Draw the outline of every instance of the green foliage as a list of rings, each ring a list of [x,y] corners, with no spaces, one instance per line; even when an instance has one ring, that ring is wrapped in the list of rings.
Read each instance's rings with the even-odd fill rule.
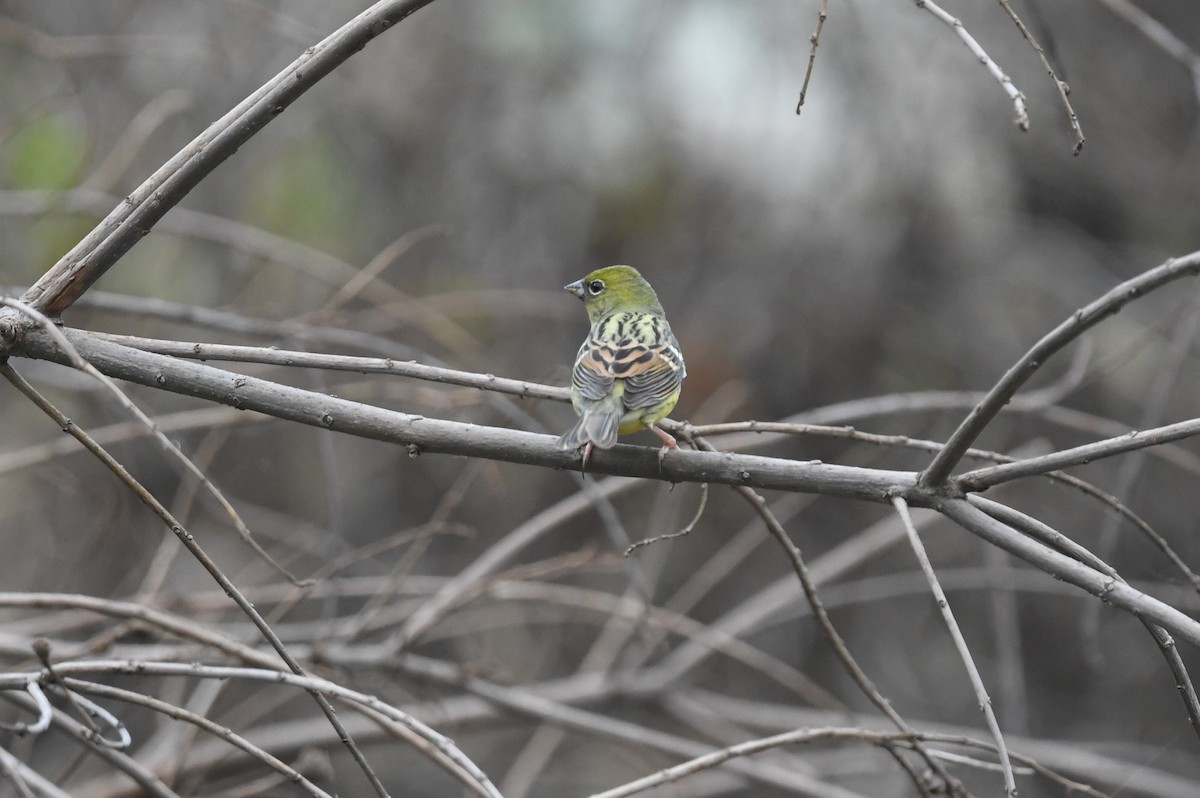
[[[51,114],[32,119],[17,131],[8,141],[3,152],[4,174],[9,186],[16,189],[65,189],[76,183],[86,156],[86,140],[83,132],[63,114]]]
[[[248,175],[250,182],[246,192],[246,214],[250,223],[331,252],[340,251],[351,237],[352,201],[353,194],[351,180],[340,166],[337,151],[319,140],[303,139],[273,150],[272,154],[256,162]]]

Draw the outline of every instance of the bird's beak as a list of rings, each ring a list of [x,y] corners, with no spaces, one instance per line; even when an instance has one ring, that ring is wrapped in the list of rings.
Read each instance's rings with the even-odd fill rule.
[[[564,290],[573,294],[582,300],[585,294],[584,288],[582,280],[578,280],[565,286],[564,285]]]

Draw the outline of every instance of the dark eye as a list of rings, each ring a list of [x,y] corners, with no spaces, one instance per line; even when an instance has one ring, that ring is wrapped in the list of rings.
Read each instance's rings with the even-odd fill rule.
[[[588,293],[594,296],[597,295],[604,290],[605,286],[604,282],[598,279],[588,282],[587,287]]]

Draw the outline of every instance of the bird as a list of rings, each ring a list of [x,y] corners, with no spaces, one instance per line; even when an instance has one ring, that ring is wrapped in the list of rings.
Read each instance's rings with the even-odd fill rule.
[[[563,287],[583,301],[591,328],[576,357],[572,370],[571,399],[579,420],[556,441],[560,450],[577,450],[584,446],[582,466],[585,470],[595,447],[606,449],[614,446],[619,436],[649,428],[664,442],[658,454],[660,466],[668,451],[679,448],[674,437],[656,425],[677,405],[686,371],[684,359],[655,291],[635,268],[625,265],[602,267]]]

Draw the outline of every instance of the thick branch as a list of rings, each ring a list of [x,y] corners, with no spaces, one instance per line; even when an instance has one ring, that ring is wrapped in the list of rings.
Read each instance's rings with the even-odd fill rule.
[[[317,427],[407,446],[414,457],[424,452],[459,455],[562,469],[579,469],[580,455],[557,449],[554,436],[431,418],[398,412],[118,345],[81,331],[67,329],[65,333],[83,357],[109,376]],[[588,465],[589,472],[669,481],[745,485],[757,488],[816,493],[885,502],[890,492],[905,491],[915,484],[915,473],[883,470],[720,452],[672,451],[660,465],[656,448],[618,444],[614,449],[596,451]],[[34,329],[24,331],[13,352],[67,364],[67,359],[45,332]]]

